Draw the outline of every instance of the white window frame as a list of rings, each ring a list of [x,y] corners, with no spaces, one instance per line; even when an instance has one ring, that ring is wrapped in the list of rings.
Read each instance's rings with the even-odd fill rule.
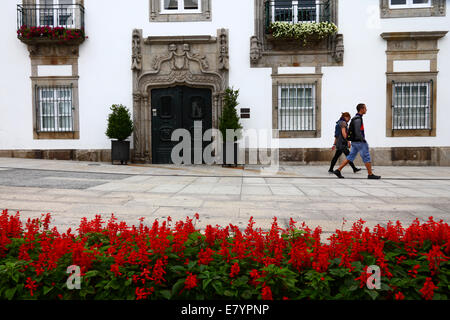
[[[432,87],[431,82],[395,82],[392,91],[393,95],[392,99],[393,103],[392,114],[392,126],[393,130],[431,130],[431,116],[432,108],[431,95],[431,91]],[[398,124],[397,126],[395,123],[395,110],[397,107],[397,101],[396,88],[398,87],[402,88],[409,87],[409,94],[406,98],[410,100],[412,97],[412,88],[416,86],[418,87],[418,95],[417,97],[418,101],[417,105],[413,105],[403,104],[400,108],[408,109],[413,108],[417,108],[424,109],[424,114],[425,116],[424,121],[424,125],[411,126],[407,123],[402,125]],[[425,98],[426,103],[424,106],[420,103],[422,97],[420,93],[420,88],[425,86],[426,90]],[[403,121],[406,122],[406,117],[404,117]],[[417,111],[416,114],[417,117]]]
[[[315,21],[306,20],[304,21],[299,21],[298,13],[299,9],[299,1],[297,0],[293,0],[292,2],[292,6],[293,20],[289,22],[294,24],[298,23],[302,23],[319,22],[319,7],[315,1],[315,7],[301,7],[304,9],[315,9],[316,11],[316,17]],[[278,1],[275,0],[271,1],[271,3],[272,19],[271,17],[272,22],[275,22],[276,8],[277,2]],[[280,6],[280,9],[285,9],[284,7],[282,8]]]
[[[316,131],[316,120],[317,116],[316,111],[316,83],[297,83],[295,84],[278,84],[278,127],[279,131],[287,132],[292,131]],[[300,89],[311,89],[310,105],[306,106],[298,106],[299,98],[298,94],[294,99],[296,102],[292,105],[290,105],[290,89]],[[288,89],[288,103],[283,104],[283,98],[282,93],[283,89]],[[312,115],[311,119],[304,120],[301,111],[307,111]],[[289,119],[287,126],[286,124],[286,119]],[[287,112],[287,115],[283,115],[283,112]],[[306,98],[305,94],[303,98]]]
[[[76,21],[76,13],[75,0],[72,0],[72,1],[71,5],[67,8],[68,12],[72,11],[71,15],[72,17],[72,24],[68,24],[64,25],[58,23],[58,16],[56,13],[60,11],[53,11],[53,25],[50,27],[63,27],[67,29],[75,29]],[[47,24],[43,23],[41,23],[41,7],[45,6],[44,1],[40,0],[37,0],[38,8],[36,11],[37,17],[37,26],[47,26]],[[53,0],[53,8],[60,5],[60,0]],[[45,9],[44,12],[46,12]]]
[[[74,132],[74,118],[73,95],[73,88],[70,88],[70,106],[63,109],[68,109],[66,113],[60,114],[59,109],[59,104],[62,103],[68,102],[68,100],[63,98],[62,99],[57,96],[57,92],[63,88],[66,90],[70,87],[48,87],[44,86],[38,87],[39,105],[39,126],[40,124],[39,132]],[[52,113],[44,114],[43,103],[53,104],[52,108]],[[70,125],[68,127],[60,126],[60,117],[68,117],[69,119],[68,124]],[[44,117],[52,117],[53,127],[45,127]],[[54,96],[50,97],[52,98],[43,96],[43,91],[52,91]]]
[[[432,7],[432,1],[430,0],[426,3],[416,4],[413,3],[413,0],[406,0],[406,4],[402,5],[393,5],[391,2],[391,0],[389,0],[389,8],[392,9],[396,9],[415,8],[428,8]]]
[[[198,0],[198,9],[185,9],[184,6],[184,1],[186,0],[178,0],[178,9],[176,10],[166,10],[164,4],[165,0],[161,0],[160,3],[160,13],[163,14],[191,14],[202,13],[202,7],[201,9],[202,4],[202,0]]]

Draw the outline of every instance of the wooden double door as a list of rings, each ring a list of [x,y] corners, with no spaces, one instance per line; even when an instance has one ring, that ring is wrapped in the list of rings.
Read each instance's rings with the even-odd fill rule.
[[[194,163],[193,153],[201,150],[194,150],[194,123],[199,120],[202,124],[202,135],[207,130],[212,128],[212,95],[210,89],[197,88],[193,88],[185,86],[174,87],[161,89],[152,89],[151,94],[152,136],[152,153],[153,163],[158,164],[169,164],[173,163],[171,157],[172,149],[180,142],[171,140],[174,130],[182,128],[190,131],[191,141],[191,163]],[[203,152],[204,148],[211,142],[203,142],[201,146]]]

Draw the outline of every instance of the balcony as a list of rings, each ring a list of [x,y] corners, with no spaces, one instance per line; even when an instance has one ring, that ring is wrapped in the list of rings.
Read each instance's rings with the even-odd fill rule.
[[[286,22],[291,24],[302,23],[309,23],[314,22],[318,23],[323,22],[331,22],[331,9],[329,0],[322,1],[310,0],[271,0],[265,2],[266,32],[269,32],[270,24],[274,22]]]
[[[46,43],[59,43],[80,44],[85,40],[84,21],[84,7],[79,4],[62,4],[58,5],[17,5],[17,29],[18,38],[23,42],[27,44]]]
[[[314,38],[315,34],[323,36],[330,35],[338,31],[332,23],[330,0],[270,0],[265,2],[265,29],[266,38],[273,41],[282,39],[283,40],[295,39],[302,32],[302,28],[307,26],[301,24],[308,24],[308,35],[310,39]],[[279,29],[277,33],[277,28]]]

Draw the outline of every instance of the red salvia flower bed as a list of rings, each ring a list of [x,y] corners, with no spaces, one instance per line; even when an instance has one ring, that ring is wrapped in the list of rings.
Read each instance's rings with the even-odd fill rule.
[[[155,221],[147,227],[142,220],[139,226],[129,226],[112,216],[107,222],[99,216],[92,220],[82,219],[76,233],[69,229],[65,234],[50,228],[50,214],[22,223],[19,213],[13,215],[4,210],[0,217],[0,299],[253,299],[449,299],[449,286],[450,226],[442,221],[436,222],[431,218],[425,224],[415,220],[407,229],[399,223],[390,223],[385,227],[377,226],[372,230],[365,228],[362,220],[354,224],[350,231],[337,230],[325,243],[320,242],[321,228],[312,230],[304,224],[298,226],[292,219],[288,229],[279,228],[276,217],[269,232],[256,229],[252,217],[245,231],[235,226],[207,226],[203,233],[196,229],[195,224],[199,217],[173,223],[170,218],[164,222]],[[69,289],[67,282],[70,275],[66,272],[69,266],[78,266],[81,276],[78,288]],[[379,289],[370,290],[366,282],[373,275],[367,271],[372,266],[379,266],[381,274]]]

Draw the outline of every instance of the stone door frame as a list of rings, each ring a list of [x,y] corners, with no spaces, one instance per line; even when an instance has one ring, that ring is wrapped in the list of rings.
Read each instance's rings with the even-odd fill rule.
[[[188,36],[148,37],[144,39],[142,35],[142,30],[134,29],[132,37],[133,101],[133,117],[135,130],[133,136],[133,161],[139,163],[152,163],[151,90],[155,89],[172,87],[177,85],[210,89],[212,94],[212,127],[218,129],[218,120],[222,110],[222,102],[224,93],[228,85],[228,29],[218,29],[217,37],[209,36]]]

